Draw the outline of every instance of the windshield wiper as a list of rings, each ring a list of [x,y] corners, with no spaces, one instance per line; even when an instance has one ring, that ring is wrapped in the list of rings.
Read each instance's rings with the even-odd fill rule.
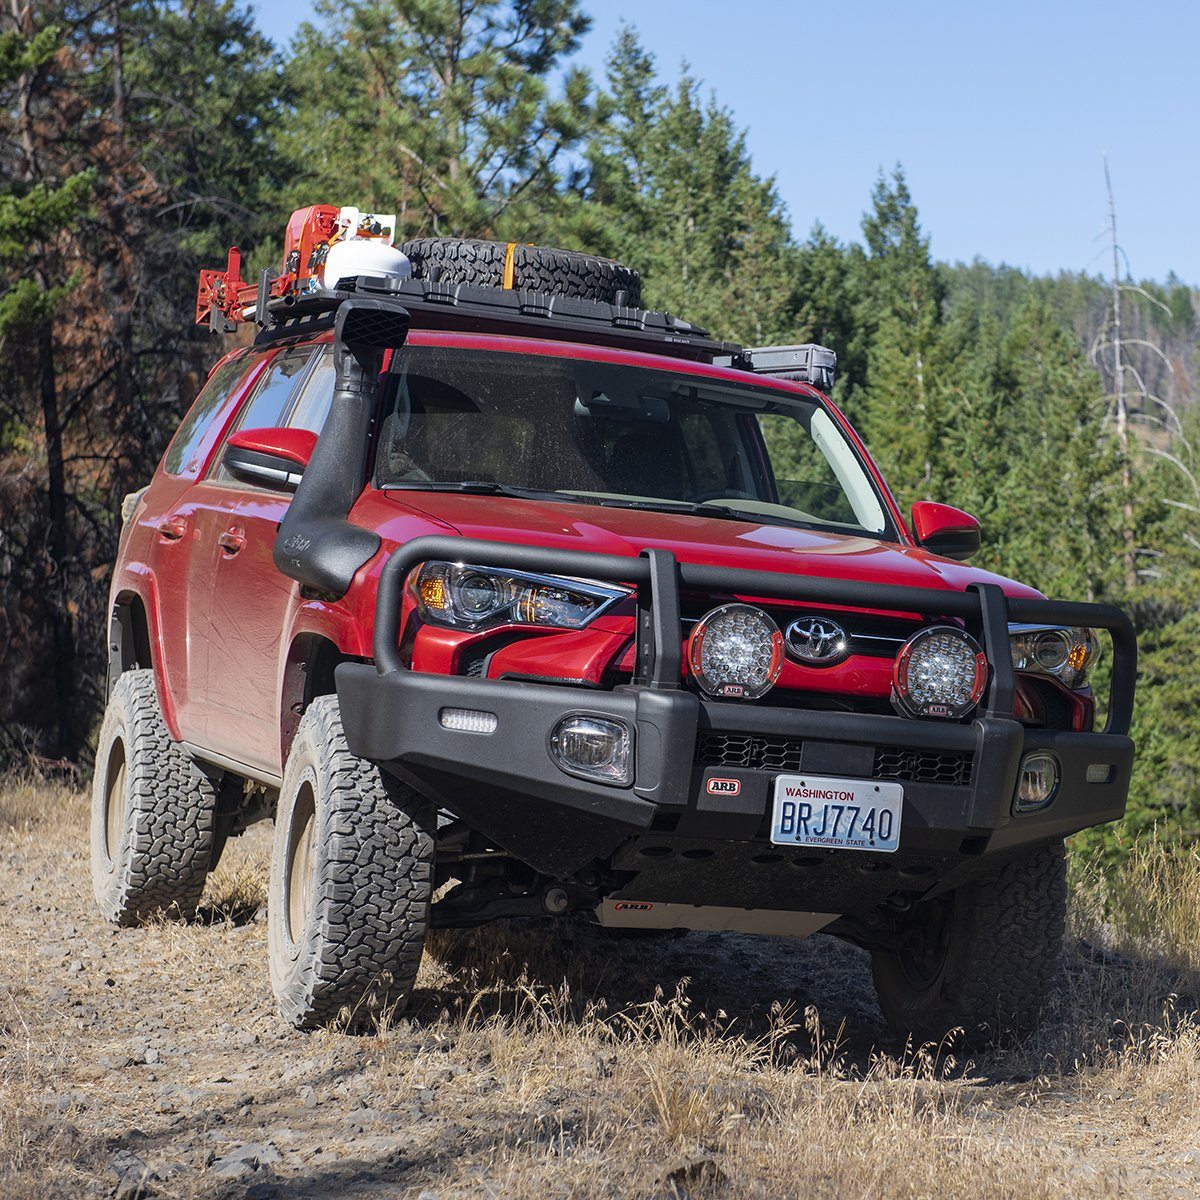
[[[383,485],[382,491],[401,490],[487,495],[503,495],[518,498],[571,503],[583,503],[581,498],[569,493],[523,488],[491,481],[468,480],[457,482],[415,481],[401,481]]]
[[[757,514],[711,502],[697,502],[665,500],[626,500],[603,498],[592,502],[605,506],[628,508],[647,511],[716,517],[722,519],[730,519],[762,525],[776,525],[807,529],[818,528],[813,523],[795,520],[773,514]]]
[[[646,511],[717,517],[751,523],[810,529],[819,527],[811,523],[775,515],[755,514],[713,502],[697,502],[669,500],[642,500],[601,497],[563,491],[540,490],[481,480],[446,482],[405,480],[383,485],[383,491],[399,490],[484,495],[503,495],[517,498],[566,503],[586,504]]]

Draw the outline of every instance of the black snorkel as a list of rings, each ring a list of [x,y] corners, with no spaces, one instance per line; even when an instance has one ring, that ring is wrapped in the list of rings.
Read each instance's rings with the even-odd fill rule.
[[[348,589],[356,572],[375,555],[381,544],[379,534],[348,522],[347,515],[360,495],[366,478],[370,430],[385,353],[403,346],[409,330],[410,314],[396,299],[355,295],[339,305],[334,324],[335,386],[329,414],[291,504],[280,525],[272,554],[278,570],[319,593],[341,597]]]

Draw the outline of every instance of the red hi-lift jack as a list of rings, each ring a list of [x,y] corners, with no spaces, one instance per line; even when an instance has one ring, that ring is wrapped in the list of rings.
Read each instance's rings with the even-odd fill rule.
[[[230,247],[225,268],[200,270],[195,317],[196,325],[207,324],[217,332],[229,332],[252,317],[264,322],[266,302],[273,299],[296,298],[321,291],[324,286],[323,269],[332,247],[340,243],[368,241],[399,260],[399,253],[390,251],[395,231],[395,217],[363,213],[356,208],[322,204],[294,210],[286,226],[282,272],[263,271],[259,284],[246,281],[241,275],[242,257],[239,247]]]

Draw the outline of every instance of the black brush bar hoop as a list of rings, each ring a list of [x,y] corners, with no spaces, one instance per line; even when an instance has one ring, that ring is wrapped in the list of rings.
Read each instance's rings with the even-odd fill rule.
[[[678,588],[756,597],[792,600],[923,615],[966,618],[981,623],[993,678],[1005,689],[1003,661],[1008,657],[1007,674],[1012,674],[1006,627],[1010,621],[1105,628],[1113,636],[1114,662],[1106,733],[1127,734],[1131,722],[1137,659],[1136,638],[1131,621],[1121,609],[1111,605],[1007,597],[996,585],[975,585],[971,590],[953,591],[673,562],[673,556],[648,550],[636,557],[430,535],[412,540],[394,550],[380,573],[373,649],[379,673],[404,669],[397,646],[404,584],[411,569],[424,561],[438,560],[631,584],[649,597],[651,612],[649,631],[655,651],[648,684],[659,687],[678,687],[682,633],[679,627]],[[1011,718],[1012,708],[1000,709],[1003,696],[993,694],[988,714]]]

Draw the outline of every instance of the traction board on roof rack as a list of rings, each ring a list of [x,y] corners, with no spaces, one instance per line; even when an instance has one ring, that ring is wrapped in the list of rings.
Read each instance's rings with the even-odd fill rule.
[[[294,300],[272,299],[264,305],[273,323],[265,327],[256,341],[271,341],[323,328],[342,301],[361,295],[385,296],[400,302],[410,311],[414,327],[505,333],[569,340],[572,335],[636,349],[710,361],[721,357],[730,364],[743,352],[739,345],[710,339],[705,330],[671,314],[548,293],[426,280],[363,277],[340,280],[337,291]]]

